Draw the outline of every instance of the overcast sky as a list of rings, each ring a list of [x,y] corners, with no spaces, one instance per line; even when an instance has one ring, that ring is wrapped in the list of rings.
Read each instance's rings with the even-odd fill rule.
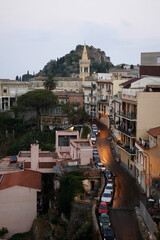
[[[56,59],[63,56],[76,48],[77,45],[86,43],[102,50],[111,58],[111,62],[115,65],[121,63],[136,64],[140,64],[140,56],[141,52],[149,52],[160,51],[160,0],[70,0],[0,0],[0,79],[4,78],[15,79],[16,75],[20,76],[24,74],[28,71],[32,74],[36,73],[44,67],[44,65],[52,59]]]

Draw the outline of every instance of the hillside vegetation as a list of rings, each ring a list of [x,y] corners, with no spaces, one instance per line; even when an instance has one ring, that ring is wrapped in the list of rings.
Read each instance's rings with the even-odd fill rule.
[[[50,73],[54,76],[69,76],[72,74],[78,74],[79,72],[79,60],[81,59],[83,50],[83,45],[78,45],[75,50],[73,50],[68,54],[56,60],[52,60],[45,65],[43,69],[37,74],[43,76],[47,76],[49,72]],[[96,72],[106,72],[114,65],[110,62],[110,58],[105,55],[105,52],[93,47],[94,46],[86,46],[87,48],[88,57],[91,61],[91,73]]]

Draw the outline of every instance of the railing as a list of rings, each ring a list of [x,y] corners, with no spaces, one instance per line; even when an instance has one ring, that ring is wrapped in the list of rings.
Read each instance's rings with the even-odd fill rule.
[[[109,104],[108,100],[104,99],[99,99],[98,102],[106,103]]]
[[[111,93],[111,90],[109,89],[106,90],[107,93]]]
[[[122,91],[122,95],[128,95],[126,96],[136,97],[138,92],[143,92],[143,89],[142,88],[138,89],[134,89],[130,88],[128,89],[123,89]]]
[[[119,127],[116,127],[116,129],[130,137],[134,137],[135,139],[136,135],[136,132],[135,131],[131,131],[123,129],[121,126],[117,126]]]
[[[120,148],[124,150],[131,155],[135,155],[136,154],[135,149],[130,149],[130,146],[123,144],[122,144],[118,142],[117,143],[117,144]]]
[[[121,116],[128,119],[135,120],[136,120],[136,113],[131,113],[127,112],[129,113],[117,111],[116,115]]]
[[[146,141],[145,139],[145,142],[142,138],[141,140],[137,140],[136,143],[137,144],[144,150],[148,150],[150,148],[149,145],[149,141]]]

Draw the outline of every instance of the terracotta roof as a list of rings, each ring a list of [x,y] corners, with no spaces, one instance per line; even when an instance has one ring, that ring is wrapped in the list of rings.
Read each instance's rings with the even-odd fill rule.
[[[121,84],[120,85],[120,86],[125,87],[129,86],[130,84],[139,80],[140,79],[142,78],[133,78]]]
[[[154,137],[158,136],[159,134],[160,136],[160,127],[155,127],[157,128],[153,128],[147,131],[148,133]]]
[[[21,171],[12,173],[5,174],[4,173],[3,178],[0,184],[0,190],[1,190],[12,187],[17,186],[25,187],[29,188],[33,188],[39,190],[41,190],[41,173],[39,172],[34,171],[30,170],[23,170],[25,171]]]

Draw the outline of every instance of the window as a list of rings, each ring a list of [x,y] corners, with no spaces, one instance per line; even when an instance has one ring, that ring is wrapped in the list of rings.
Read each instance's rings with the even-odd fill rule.
[[[7,93],[7,89],[5,87],[3,90],[3,93]]]
[[[158,56],[157,59],[157,63],[160,63],[160,56]]]
[[[88,67],[85,67],[84,70],[85,73],[88,73]]]
[[[71,136],[58,136],[58,146],[69,146],[70,144],[70,139],[77,139],[77,136],[73,135],[69,135]]]

